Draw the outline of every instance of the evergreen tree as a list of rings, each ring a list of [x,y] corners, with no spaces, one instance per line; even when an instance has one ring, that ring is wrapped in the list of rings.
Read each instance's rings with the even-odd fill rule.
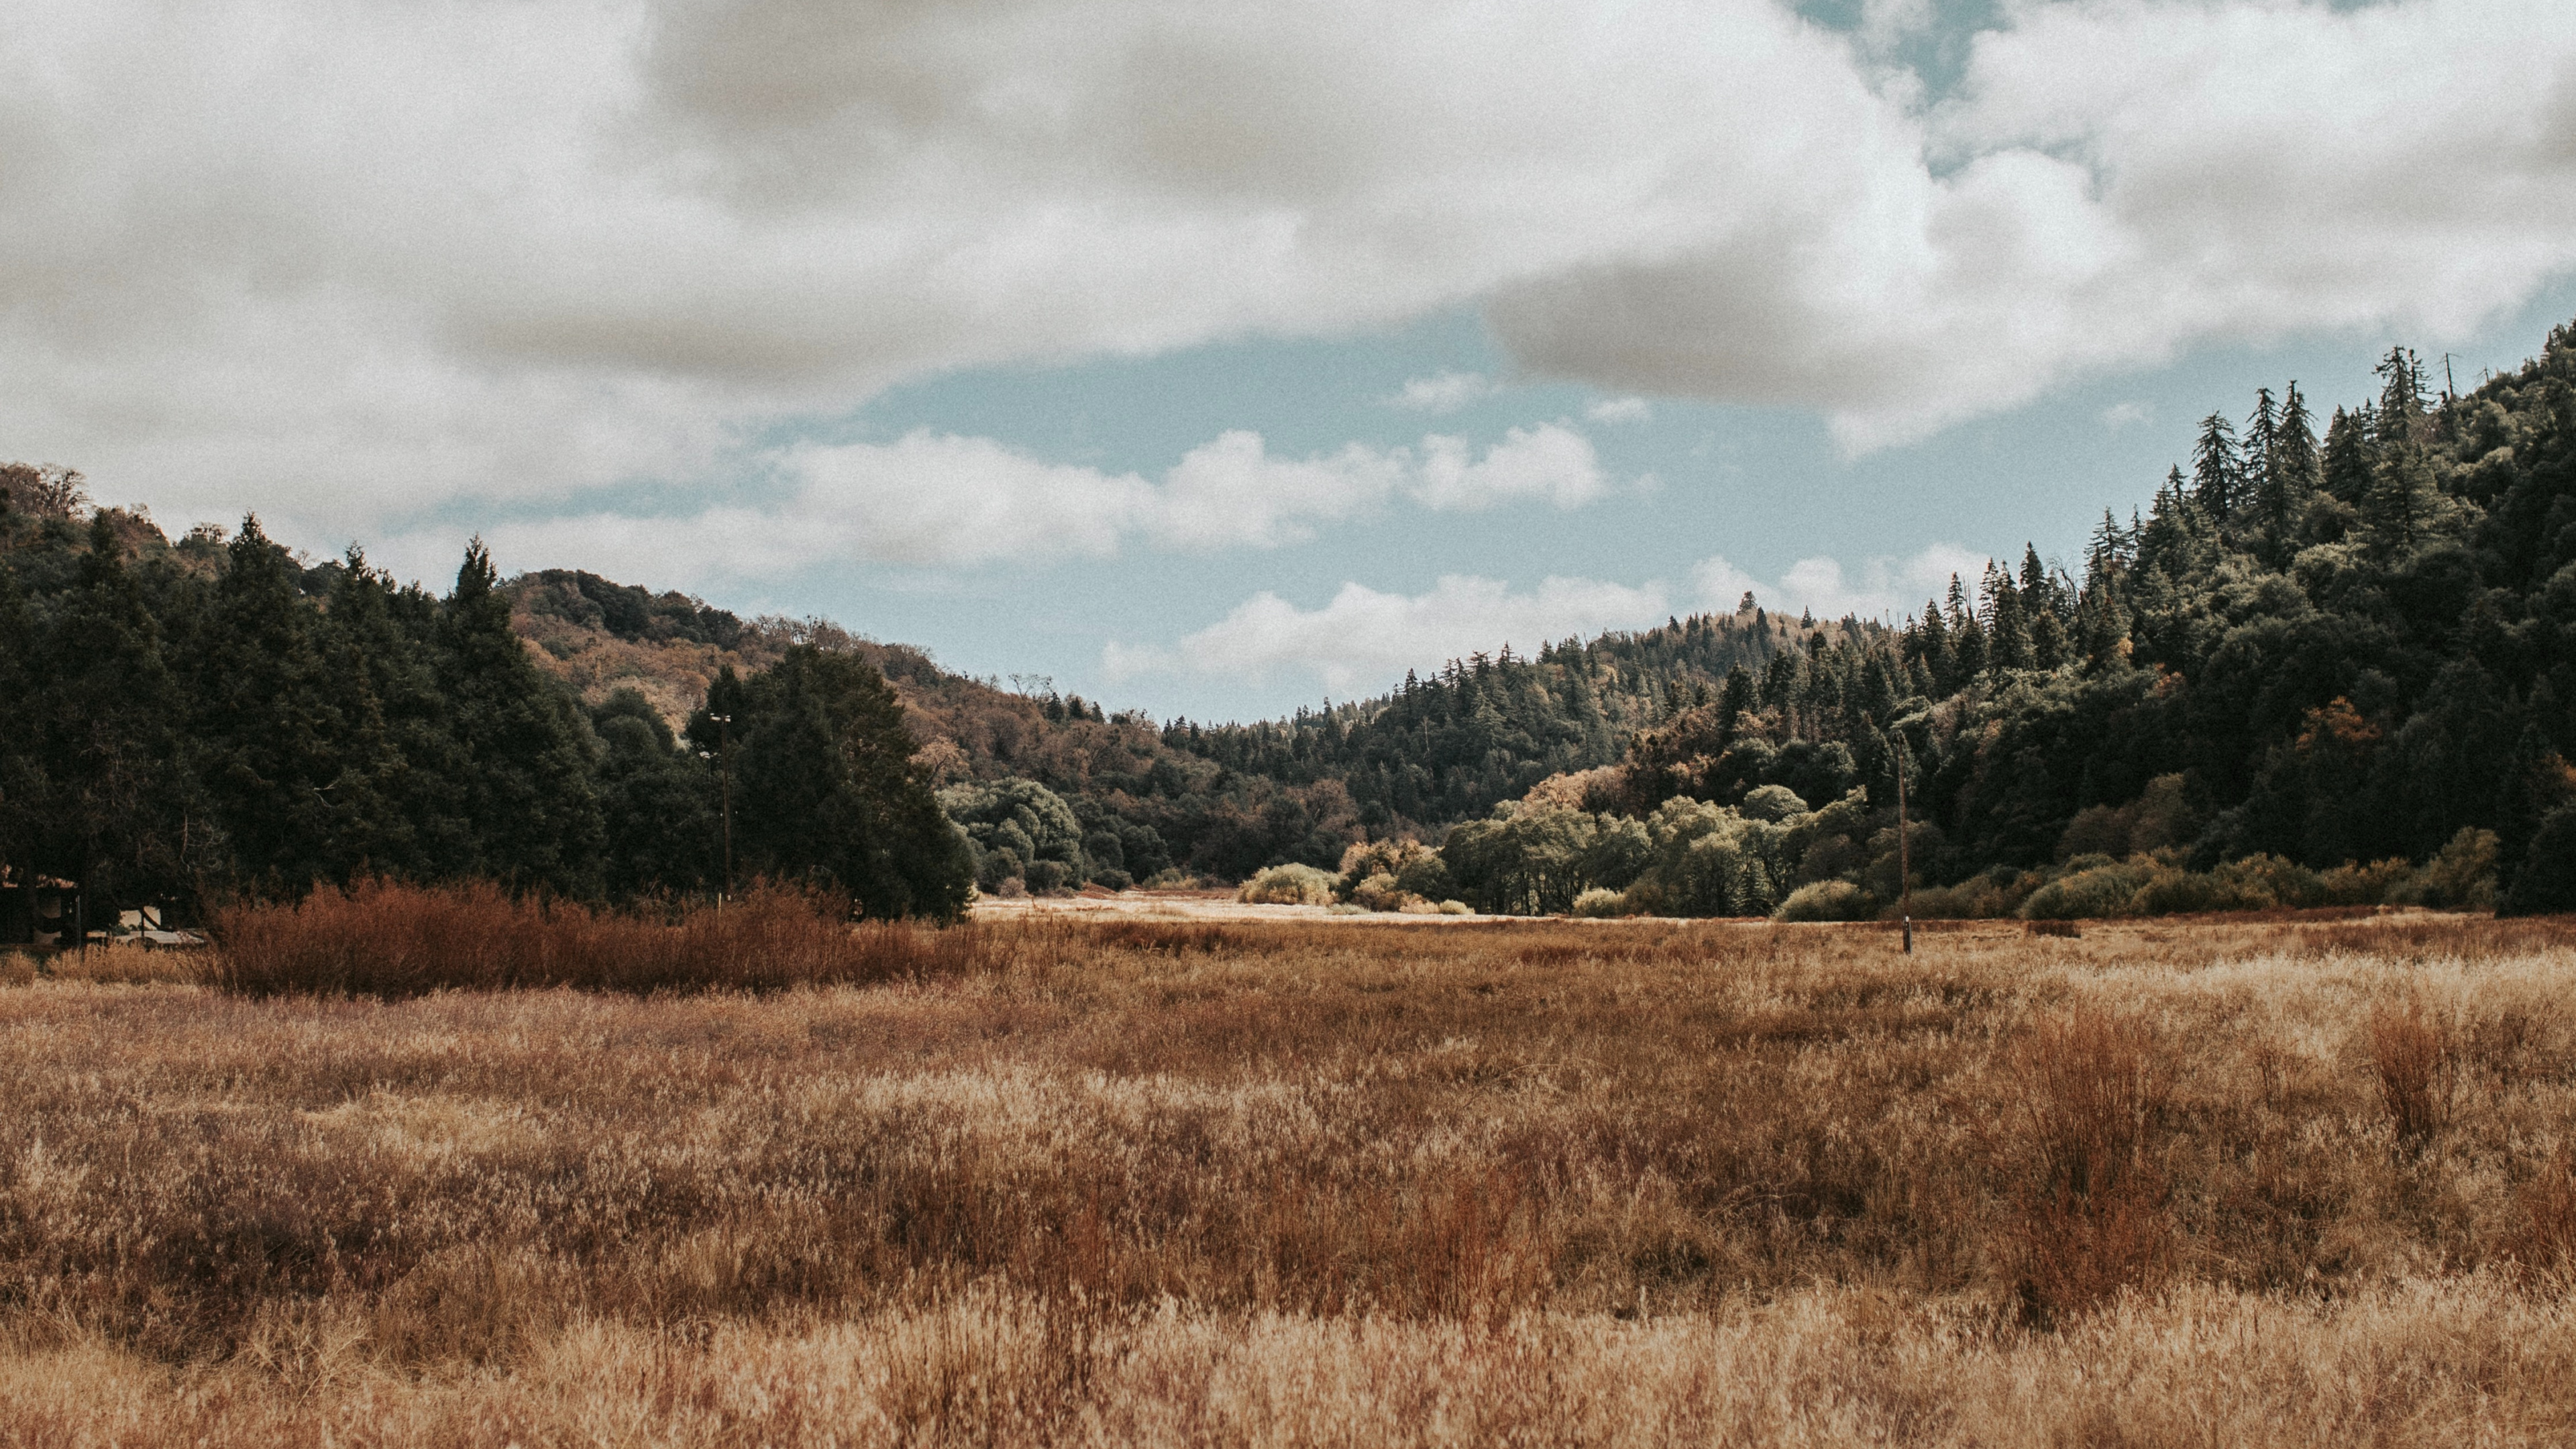
[[[2303,396],[2295,379],[2288,384],[2275,438],[2273,475],[2279,479],[2284,493],[2294,502],[2321,487],[2321,465],[2318,440]]]
[[[2259,548],[2264,561],[2277,568],[2285,565],[2296,548],[2297,518],[2310,494],[2316,490],[2319,465],[2317,444],[2295,379],[2289,384],[2279,418],[2268,426],[2254,502],[2258,516]],[[2268,391],[2262,401],[2269,405]]]
[[[1990,561],[1980,589],[1985,606],[1988,667],[1996,670],[2028,668],[2032,662],[2029,631],[2020,592],[2009,574]]]
[[[2372,410],[2367,407],[2349,411],[2339,406],[2330,422],[2322,451],[2320,466],[2322,486],[2327,493],[2345,504],[2358,507],[2369,491],[2376,469],[2377,449],[2372,439],[2375,428]]]
[[[2220,412],[2213,412],[2204,418],[2193,451],[2194,464],[2192,500],[2212,522],[2225,522],[2233,513],[2245,472],[2232,423]]]
[[[21,744],[34,766],[22,774],[41,791],[20,815],[35,826],[15,849],[36,872],[71,879],[85,891],[113,899],[153,899],[185,892],[192,863],[185,822],[194,800],[180,764],[183,695],[165,663],[161,628],[131,570],[110,518],[94,514],[71,587],[55,604],[50,627],[36,632],[24,674],[34,685],[20,703]]]
[[[2245,494],[2258,503],[2275,493],[2280,463],[2280,416],[2274,395],[2268,387],[2258,387],[2256,407],[2249,416],[2243,438],[2241,473]]]
[[[365,790],[346,759],[349,730],[337,702],[332,672],[316,639],[326,625],[302,597],[302,569],[248,515],[227,548],[227,564],[186,654],[195,768],[214,819],[229,836],[231,861],[242,874],[240,884],[264,896],[300,897],[318,880],[345,881],[359,864],[364,849],[351,850],[344,823],[367,812],[367,803],[343,795]]]
[[[711,690],[710,706],[733,714],[734,832],[738,865],[756,875],[813,881],[849,892],[861,913],[871,917],[919,915],[947,921],[964,912],[974,867],[964,838],[945,816],[912,759],[915,748],[894,695],[877,669],[851,656],[797,644],[775,665],[723,695]],[[716,725],[703,710],[691,722],[690,739],[700,750],[718,747]]]
[[[680,748],[664,718],[637,690],[618,689],[591,711],[592,725],[601,742],[599,785],[606,856],[605,883],[612,896],[632,897],[664,890],[695,892],[711,889],[721,882],[721,827],[716,764]]]
[[[470,545],[439,619],[436,671],[450,731],[460,754],[456,779],[465,816],[475,827],[473,870],[522,889],[544,887],[581,897],[598,893],[602,820],[592,784],[596,741],[575,699],[536,669],[510,622],[510,602],[496,591],[496,572],[479,538]]]

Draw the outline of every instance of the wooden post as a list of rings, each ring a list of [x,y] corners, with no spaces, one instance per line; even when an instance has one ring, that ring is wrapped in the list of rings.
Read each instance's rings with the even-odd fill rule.
[[[1912,954],[1913,946],[1910,912],[1910,846],[1906,802],[1906,776],[1908,772],[1908,754],[1900,734],[1896,759],[1902,937],[1902,949],[1905,954]]]

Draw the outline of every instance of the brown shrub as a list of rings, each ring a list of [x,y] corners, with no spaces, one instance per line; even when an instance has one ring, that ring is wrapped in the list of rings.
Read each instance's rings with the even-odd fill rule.
[[[488,881],[428,888],[378,880],[316,894],[301,903],[235,906],[214,917],[212,979],[225,990],[252,997],[294,992],[402,997],[435,991],[570,988],[629,992],[774,990],[803,985],[852,984],[998,970],[1011,952],[1003,933],[975,926],[938,930],[881,921],[851,925],[847,900],[763,884],[723,906],[688,903],[660,916],[596,911],[577,903],[512,898]]]
[[[2576,1284],[2576,1153],[2563,1147],[2555,1159],[2542,1167],[2523,1188],[2518,1199],[2524,1220],[2506,1246],[2524,1273],[2561,1286]]]
[[[2015,1286],[2026,1320],[2048,1326],[2108,1302],[2124,1289],[2152,1287],[2171,1265],[2172,1231],[2163,1208],[2166,1181],[2149,1154],[2150,1138],[2172,1097],[2172,1073],[2150,1029],[2090,1008],[2041,1021],[2017,1046],[2011,1059],[2012,1097],[2024,1130],[2020,1144],[2036,1169],[2020,1194],[2020,1220],[2013,1244],[2020,1262]]]
[[[1246,931],[1214,924],[1147,921],[1106,921],[1089,927],[1089,941],[1100,949],[1144,951],[1175,955],[1195,952],[1208,954],[1245,950],[1251,941]]]
[[[2450,1028],[2416,991],[2399,1001],[2383,999],[2374,1004],[2368,1027],[2371,1061],[2381,1103],[2391,1120],[2402,1145],[2419,1146],[2446,1122],[2450,1113],[2456,1058]]]

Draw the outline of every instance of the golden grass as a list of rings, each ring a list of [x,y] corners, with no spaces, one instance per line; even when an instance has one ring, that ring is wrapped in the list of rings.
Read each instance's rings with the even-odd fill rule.
[[[2415,914],[2375,920],[2099,925],[2075,940],[1982,926],[1921,932],[1911,959],[1875,928],[1641,924],[1039,923],[962,927],[998,968],[867,986],[683,998],[504,990],[376,1001],[48,979],[0,998],[0,1439],[38,1444],[1205,1442],[2554,1443],[2576,1431],[2576,928]],[[2434,1036],[2440,1111],[2410,1117],[2423,1032]]]

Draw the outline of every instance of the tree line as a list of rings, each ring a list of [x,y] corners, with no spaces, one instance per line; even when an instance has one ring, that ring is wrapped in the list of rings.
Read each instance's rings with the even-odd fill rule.
[[[471,544],[447,596],[399,584],[359,553],[308,567],[247,519],[233,536],[203,528],[174,543],[136,512],[86,508],[76,473],[13,465],[0,474],[0,873],[23,893],[60,881],[102,901],[192,909],[223,898],[285,898],[375,875],[427,882],[476,878],[581,899],[637,899],[722,890],[728,878],[798,880],[849,894],[865,914],[955,916],[967,900],[971,858],[920,776],[895,697],[876,669],[852,655],[797,645],[754,676],[721,675],[680,733],[631,689],[587,705],[531,662],[485,548]]]
[[[1756,607],[1545,648],[1534,658],[1469,659],[1382,697],[1263,725],[1166,734],[1173,746],[1245,769],[1345,784],[1370,835],[1469,836],[1457,862],[1476,878],[1524,882],[1488,894],[1563,908],[1578,894],[1643,879],[1636,841],[1673,802],[1736,808],[1769,786],[1822,808],[1851,798],[1861,811],[1815,861],[1763,858],[1760,889],[1681,892],[1701,902],[1776,903],[1802,884],[1897,885],[1867,842],[1892,833],[1897,773],[1904,772],[1918,828],[1915,885],[2020,899],[2004,881],[2063,871],[2069,861],[2155,855],[2165,868],[2199,874],[2260,857],[2312,875],[2379,862],[2450,871],[2492,836],[2493,895],[2509,910],[2576,910],[2576,529],[2576,329],[2556,328],[2539,357],[2464,394],[2436,388],[2417,355],[2396,347],[2378,362],[2379,394],[2318,422],[2298,384],[2259,389],[2242,421],[2213,412],[2143,512],[2103,517],[2076,577],[2024,549],[1889,629],[1855,620],[1790,624]],[[1729,837],[1772,838],[1751,819]]]

